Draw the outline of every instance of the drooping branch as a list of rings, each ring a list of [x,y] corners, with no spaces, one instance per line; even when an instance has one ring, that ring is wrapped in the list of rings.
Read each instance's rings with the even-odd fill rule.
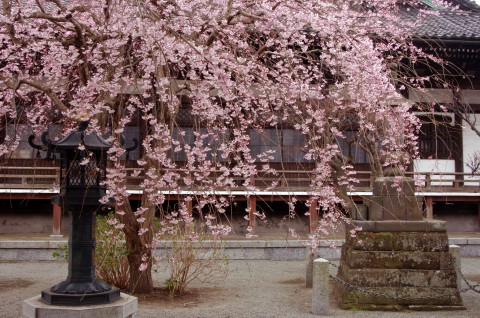
[[[56,106],[59,111],[65,112],[69,109],[68,108],[60,99],[49,86],[45,85],[38,81],[32,80],[22,79],[20,80],[19,80],[17,84],[12,87],[16,91],[23,85],[27,85],[40,91],[41,91],[47,95],[55,106]]]

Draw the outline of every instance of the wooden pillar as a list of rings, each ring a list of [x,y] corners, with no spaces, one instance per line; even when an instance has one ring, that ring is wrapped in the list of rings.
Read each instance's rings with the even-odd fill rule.
[[[318,209],[318,203],[316,199],[311,198],[310,200],[309,213],[309,218],[310,234],[313,234],[316,230],[318,226],[319,217],[317,207]]]
[[[430,219],[429,220],[433,219],[433,198],[431,197],[426,196],[425,199],[426,215],[426,219]]]
[[[192,199],[188,200],[184,199],[186,200],[184,200],[187,212],[191,217],[193,214],[193,201]],[[188,232],[192,232],[190,231],[195,230],[193,224],[195,223],[189,223],[185,229]]]
[[[185,203],[187,211],[190,214],[188,215],[192,215],[193,211],[193,201],[191,200],[185,200]]]
[[[255,214],[256,210],[256,197],[252,195],[247,197],[247,205],[249,222],[249,227],[250,227],[254,230],[255,230],[256,222],[256,218]]]
[[[60,205],[58,204],[53,204],[53,228],[52,235],[56,236],[61,235],[61,230],[62,214],[62,210]]]

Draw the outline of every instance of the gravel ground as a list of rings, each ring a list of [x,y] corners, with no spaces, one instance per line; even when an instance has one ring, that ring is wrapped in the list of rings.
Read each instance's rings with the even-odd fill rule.
[[[188,295],[172,300],[160,294],[139,298],[139,310],[136,318],[159,317],[165,318],[192,317],[221,317],[225,318],[244,317],[317,317],[310,313],[311,299],[311,289],[304,288],[305,264],[301,261],[256,261],[230,261],[230,274],[213,284],[193,283]],[[0,298],[2,302],[0,318],[21,318],[21,306],[22,300],[38,295],[41,290],[49,287],[66,278],[68,266],[62,262],[0,262]],[[462,295],[467,310],[451,312],[355,312],[340,310],[332,300],[330,316],[337,317],[452,317],[480,317],[480,294],[470,291]],[[462,258],[462,270],[467,278],[474,282],[480,282],[480,258]],[[159,274],[154,274],[155,281],[161,282],[166,278]]]

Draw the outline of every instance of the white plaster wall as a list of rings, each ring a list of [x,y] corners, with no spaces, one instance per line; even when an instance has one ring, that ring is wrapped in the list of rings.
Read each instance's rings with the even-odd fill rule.
[[[463,122],[462,135],[463,133],[463,168],[465,173],[471,172],[471,169],[467,167],[467,164],[466,164],[476,151],[480,151],[480,138],[469,126],[466,122]],[[464,180],[469,181],[464,183],[465,186],[479,186],[480,184],[479,182],[470,182],[473,181],[480,181],[480,177],[472,177],[466,176]],[[480,130],[480,114],[470,114],[468,115],[476,119],[476,128]]]
[[[454,180],[456,176],[452,175],[446,175],[434,174],[437,173],[455,173],[455,160],[450,160],[418,159],[414,161],[414,171],[417,172],[432,173],[431,180],[438,180],[431,183],[433,187],[434,186],[453,186],[453,182],[447,180]],[[425,179],[425,176],[421,176],[421,179]]]

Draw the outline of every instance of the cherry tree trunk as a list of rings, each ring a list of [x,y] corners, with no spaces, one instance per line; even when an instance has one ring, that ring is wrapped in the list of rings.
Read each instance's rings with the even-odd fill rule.
[[[145,253],[140,253],[136,251],[132,251],[128,256],[128,260],[130,268],[130,278],[128,284],[128,290],[133,293],[137,294],[141,294],[150,293],[153,291],[153,282],[151,272],[152,262],[147,260],[147,268],[143,271],[138,270],[143,263],[142,258]],[[149,258],[151,260],[151,254]]]
[[[136,294],[145,293],[151,293],[153,290],[153,284],[151,272],[152,266],[152,252],[151,248],[153,240],[152,223],[154,210],[150,209],[143,226],[144,227],[150,229],[145,234],[139,235],[140,226],[129,204],[125,204],[122,207],[125,214],[120,218],[124,225],[123,229],[125,234],[126,245],[128,253],[127,260],[128,258],[130,276],[128,284],[128,291]],[[144,268],[140,270],[143,266]]]

